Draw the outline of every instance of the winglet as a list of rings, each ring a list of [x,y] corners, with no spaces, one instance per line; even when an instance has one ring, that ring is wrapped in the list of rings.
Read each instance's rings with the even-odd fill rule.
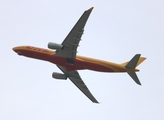
[[[97,104],[101,104],[99,101]]]
[[[92,7],[88,9],[88,11],[92,11],[94,7]]]
[[[100,104],[100,102],[96,101],[97,102],[93,102],[93,103]]]

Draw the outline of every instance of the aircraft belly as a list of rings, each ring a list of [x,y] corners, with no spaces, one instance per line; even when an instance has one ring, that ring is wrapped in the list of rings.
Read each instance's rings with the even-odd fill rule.
[[[113,67],[109,66],[105,66],[105,65],[98,63],[100,64],[96,63],[88,62],[78,59],[73,60],[73,63],[72,64],[67,62],[68,60],[68,58],[58,56],[54,55],[46,54],[37,52],[29,51],[23,50],[25,51],[21,51],[24,56],[37,59],[48,61],[57,65],[65,67],[68,71],[79,70],[87,69],[101,72],[124,72],[126,71]]]
[[[90,58],[82,56],[78,56],[75,58],[79,59],[83,61],[85,61],[85,68],[91,70],[102,72],[126,72],[126,69],[123,67],[117,64],[110,62],[105,61],[92,58]]]
[[[67,63],[67,60],[68,58],[57,56],[54,55],[50,55],[49,60],[51,62],[57,65],[64,67],[69,71],[78,70],[82,70],[86,69],[102,72],[125,72],[125,70],[124,69],[113,66],[106,66],[102,64],[88,62],[78,59],[73,60],[73,63]]]
[[[68,58],[62,57],[60,56],[50,55],[49,58],[48,62],[49,60],[50,62],[60,66],[65,67],[68,71],[79,70],[86,69],[85,66],[84,62],[83,61],[75,60],[71,60],[74,62],[70,63],[72,62],[68,62]]]
[[[85,66],[86,69],[97,71],[102,72],[114,72],[111,68],[104,66],[92,63],[86,63]]]
[[[48,61],[48,56],[50,55],[42,53],[38,52],[31,51],[25,50],[21,50],[21,55],[32,58],[37,59]]]

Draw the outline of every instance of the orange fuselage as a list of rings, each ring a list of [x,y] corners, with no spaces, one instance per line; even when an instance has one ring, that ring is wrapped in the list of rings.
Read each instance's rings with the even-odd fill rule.
[[[123,66],[119,64],[114,63],[100,60],[77,55],[76,58],[75,60],[74,58],[74,64],[67,63],[67,58],[55,55],[55,51],[47,49],[40,48],[31,46],[20,46],[18,47],[14,47],[13,50],[19,54],[20,55],[21,55],[32,58],[48,61],[57,65],[64,67],[69,71],[76,70],[80,70],[87,69],[102,72],[121,72],[134,71],[138,71],[134,69],[132,70],[128,69],[128,70]]]

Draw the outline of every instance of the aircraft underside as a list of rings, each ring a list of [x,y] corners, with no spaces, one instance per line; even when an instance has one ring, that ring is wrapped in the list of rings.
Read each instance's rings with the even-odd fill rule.
[[[143,62],[146,58],[142,57],[139,56],[142,54],[137,54],[129,61],[119,64],[114,63],[100,60],[76,55],[78,46],[83,34],[85,25],[92,10],[93,10],[93,6],[91,8],[85,11],[72,29],[66,37],[61,44],[50,42],[48,44],[48,48],[50,49],[46,49],[30,46],[22,46],[14,47],[13,49],[17,54],[32,58],[38,59],[41,60],[48,61],[56,65],[63,73],[63,74],[55,72],[53,72],[52,77],[56,79],[65,79],[69,78],[75,86],[79,88],[91,101],[95,103],[99,103],[91,93],[87,86],[85,84],[77,70],[82,70],[87,69],[102,72],[127,72],[130,77],[139,85],[141,85],[136,73],[134,73],[139,71],[136,67]],[[93,45],[94,43],[90,44]]]
[[[48,61],[57,65],[65,67],[68,71],[78,70],[82,70],[86,69],[102,72],[127,72],[124,69],[120,68],[115,68],[115,70],[113,70],[114,66],[106,66],[99,63],[98,64],[85,61],[76,59],[71,61],[67,58],[62,57],[54,55],[52,55],[41,53],[36,53],[32,51],[31,52],[29,51],[24,50],[23,52],[22,50],[23,56],[24,56],[37,59]],[[113,68],[113,69],[110,68],[111,67]]]

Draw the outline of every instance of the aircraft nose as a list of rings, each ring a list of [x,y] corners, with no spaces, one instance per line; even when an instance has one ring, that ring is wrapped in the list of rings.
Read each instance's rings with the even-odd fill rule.
[[[15,51],[16,51],[16,47],[13,47],[12,50]]]
[[[14,51],[19,55],[21,55],[21,52],[19,51],[19,47],[13,47],[12,50]]]

